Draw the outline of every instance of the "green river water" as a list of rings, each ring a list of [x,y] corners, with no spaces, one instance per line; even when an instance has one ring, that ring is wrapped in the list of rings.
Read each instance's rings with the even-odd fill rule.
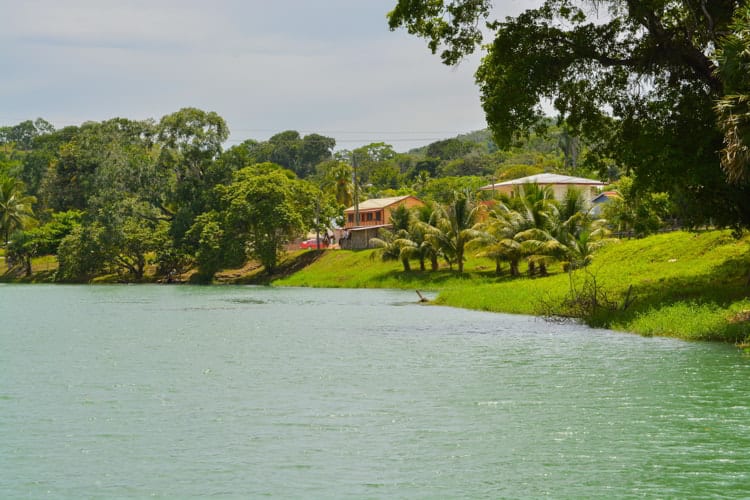
[[[534,318],[476,312],[418,304],[414,291],[293,289],[252,287],[0,285],[0,498],[540,498],[750,498],[750,359],[731,346],[691,343],[548,323]]]

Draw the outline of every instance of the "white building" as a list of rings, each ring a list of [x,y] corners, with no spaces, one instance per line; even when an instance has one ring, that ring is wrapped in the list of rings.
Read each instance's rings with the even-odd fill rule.
[[[574,188],[582,192],[584,198],[588,204],[597,196],[606,183],[596,180],[557,174],[547,173],[543,173],[525,177],[488,185],[481,187],[480,190],[493,191],[512,196],[515,188],[522,188],[527,184],[536,184],[540,186],[550,186],[554,194],[554,198],[560,202],[564,199],[569,189]]]

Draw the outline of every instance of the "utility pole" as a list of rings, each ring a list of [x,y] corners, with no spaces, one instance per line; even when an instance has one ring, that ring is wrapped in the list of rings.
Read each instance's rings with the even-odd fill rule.
[[[315,214],[316,214],[315,218],[316,236],[316,246],[317,250],[320,250],[320,198],[317,198],[316,201]]]
[[[359,199],[357,179],[357,174],[356,155],[354,151],[352,151],[353,182],[354,191],[355,221],[355,227],[360,227]]]

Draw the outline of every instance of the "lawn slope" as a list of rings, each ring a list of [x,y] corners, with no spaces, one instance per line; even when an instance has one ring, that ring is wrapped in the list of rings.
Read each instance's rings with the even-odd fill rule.
[[[484,259],[470,258],[463,276],[445,267],[436,272],[403,272],[399,263],[380,261],[373,251],[327,251],[311,265],[288,277],[274,282],[278,286],[409,288],[438,291],[437,304],[490,311],[541,315],[582,316],[588,324],[647,335],[670,336],[691,340],[715,340],[740,343],[750,341],[750,288],[747,283],[750,266],[750,236],[737,241],[728,231],[709,231],[700,233],[677,232],[636,240],[616,241],[599,250],[589,268],[569,274],[554,265],[550,277],[510,279],[507,275],[498,277],[494,273],[494,263]],[[592,308],[589,300],[595,283],[597,307]],[[578,297],[577,301],[566,303],[571,297]]]

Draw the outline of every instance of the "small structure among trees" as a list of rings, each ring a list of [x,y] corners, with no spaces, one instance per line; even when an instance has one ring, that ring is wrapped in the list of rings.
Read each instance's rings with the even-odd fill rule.
[[[394,210],[403,206],[409,209],[424,206],[423,202],[414,196],[407,195],[397,197],[379,198],[367,200],[344,210],[345,223],[344,228],[344,236],[340,242],[341,248],[350,249],[360,249],[371,248],[370,239],[375,238],[381,228],[391,228],[391,216]]]
[[[533,184],[544,187],[549,186],[554,197],[554,199],[561,202],[565,199],[570,189],[576,189],[580,191],[585,204],[590,205],[591,201],[599,194],[599,190],[607,184],[598,180],[551,173],[542,173],[498,183],[489,184],[480,188],[480,190],[489,191],[493,191],[508,196],[513,196],[519,187],[522,188],[526,185]]]

